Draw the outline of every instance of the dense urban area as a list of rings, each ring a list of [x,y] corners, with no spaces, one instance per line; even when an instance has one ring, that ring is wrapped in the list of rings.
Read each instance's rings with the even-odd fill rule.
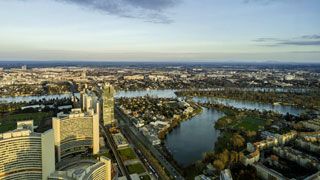
[[[208,180],[215,179],[227,180],[264,179],[297,179],[313,180],[320,179],[320,66],[305,64],[290,65],[286,64],[164,64],[143,63],[139,64],[114,63],[99,65],[99,63],[87,64],[61,64],[33,64],[3,65],[0,69],[0,179],[25,176],[27,172],[33,169],[34,173],[27,173],[29,178],[41,179],[87,179],[100,176],[106,179],[182,179]],[[14,164],[24,158],[28,162]],[[30,157],[34,154],[43,154],[39,157]],[[20,141],[26,144],[15,147]],[[29,143],[25,141],[40,138]]]

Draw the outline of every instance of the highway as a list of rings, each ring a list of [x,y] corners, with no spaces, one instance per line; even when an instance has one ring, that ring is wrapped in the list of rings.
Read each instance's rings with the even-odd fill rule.
[[[118,116],[119,124],[127,134],[132,138],[130,139],[138,139],[140,143],[142,143],[154,156],[160,163],[163,167],[165,167],[170,174],[174,179],[185,179],[180,174],[165,158],[149,141],[146,137],[133,126],[131,122],[130,124],[128,117],[122,113],[120,109],[117,107],[115,107],[115,111]]]
[[[102,132],[104,136],[107,140],[110,147],[115,157],[119,168],[122,174],[122,175],[126,176],[128,180],[130,180],[131,179],[129,174],[122,161],[119,155],[115,145],[110,134],[106,128],[105,128],[103,124],[100,123],[100,129],[102,129]]]

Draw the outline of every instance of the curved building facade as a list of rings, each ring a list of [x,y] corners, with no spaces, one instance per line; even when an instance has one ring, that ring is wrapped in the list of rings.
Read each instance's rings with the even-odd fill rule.
[[[45,179],[55,170],[54,151],[54,135],[52,130],[47,131],[43,133],[35,133],[30,130],[22,129],[18,130],[12,131],[0,134],[0,179]]]
[[[70,162],[69,160],[71,159],[60,161],[63,162],[64,167],[58,171],[56,171],[50,175],[49,180],[75,179],[80,180],[111,180],[111,165],[111,160],[105,157],[101,156],[98,160],[73,160],[72,157]]]

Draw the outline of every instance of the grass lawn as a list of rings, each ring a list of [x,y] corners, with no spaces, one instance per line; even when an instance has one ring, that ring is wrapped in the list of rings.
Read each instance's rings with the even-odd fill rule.
[[[137,158],[135,154],[131,148],[128,148],[119,150],[118,151],[121,157],[124,161],[128,160],[135,159]]]
[[[126,166],[129,172],[129,174],[136,174],[134,173],[140,174],[145,172],[145,170],[142,164],[140,163],[136,163],[138,164],[134,164]]]
[[[105,151],[105,152],[95,155],[94,156],[94,157],[98,157],[103,156],[108,158],[111,159],[111,153],[110,155],[109,151]]]
[[[266,121],[258,117],[250,116],[246,116],[242,118],[234,127],[236,128],[248,130],[252,131],[256,131],[260,129],[259,128],[260,126],[264,126]]]
[[[13,114],[2,116],[0,116],[0,124],[1,122],[0,129],[0,133],[2,133],[10,130],[14,130],[16,127],[16,122],[22,120],[34,120],[34,125],[39,125],[41,121],[45,119],[53,116],[54,115],[50,112],[37,112],[33,113],[27,113],[17,114]]]
[[[150,176],[148,175],[144,175],[139,177],[141,178],[139,179],[146,180],[151,180]]]

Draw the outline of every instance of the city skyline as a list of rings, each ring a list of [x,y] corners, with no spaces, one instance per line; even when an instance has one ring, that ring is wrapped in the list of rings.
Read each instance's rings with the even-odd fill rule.
[[[315,0],[305,1],[294,1],[284,0],[278,1],[268,0],[204,1],[178,0],[164,0],[154,1],[136,0],[104,1],[46,0],[42,1],[32,0],[15,0],[11,1],[0,1],[0,21],[1,25],[0,34],[0,61],[11,60],[45,60],[92,61],[203,61],[214,62],[218,61],[275,62],[320,62],[320,36],[318,18],[320,14],[320,2]]]

